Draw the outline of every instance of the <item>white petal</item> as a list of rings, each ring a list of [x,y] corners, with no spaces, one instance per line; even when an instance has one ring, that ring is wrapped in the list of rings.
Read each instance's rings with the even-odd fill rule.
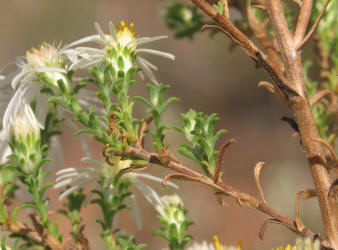
[[[78,40],[77,40],[66,46],[63,48],[66,49],[74,46],[78,46],[77,45],[89,42],[98,42],[96,41],[101,40],[99,35],[96,34],[94,35],[87,36]]]
[[[82,162],[87,163],[100,167],[104,167],[104,163],[101,161],[96,160],[90,157],[82,157],[81,160]]]
[[[143,49],[136,49],[135,52],[138,53],[145,53],[152,54],[160,56],[173,60],[175,59],[175,56],[173,54],[160,51],[151,49],[147,49],[141,48]]]
[[[5,77],[6,76],[0,75],[0,88],[2,88],[10,83],[20,71],[18,70],[14,72],[13,72]]]
[[[66,70],[62,68],[52,67],[37,67],[36,70],[36,72],[44,73],[45,72],[54,72],[67,73],[67,71]]]
[[[15,76],[12,81],[11,85],[13,89],[17,89],[16,88],[21,79],[25,77],[27,73],[25,70],[23,70]]]
[[[80,189],[88,184],[94,180],[90,179],[82,183],[79,183],[79,184],[72,187],[68,189],[60,195],[59,200],[61,200],[65,198],[72,193]]]
[[[157,208],[160,208],[164,205],[164,204],[162,200],[155,190],[146,185],[142,182],[136,179],[133,179],[133,182],[135,186],[139,189],[148,201],[149,202],[151,203],[153,207],[158,209],[158,212],[162,215],[164,216],[164,211]]]
[[[0,132],[0,164],[2,164],[6,163],[8,159],[6,158],[11,154],[11,150],[9,145],[8,138],[6,131],[3,128]]]
[[[80,54],[82,53],[97,54],[101,55],[105,55],[107,53],[104,50],[95,48],[87,47],[77,47],[75,50],[80,53],[79,55],[82,55]]]
[[[77,57],[78,52],[74,49],[64,49],[66,50],[62,50],[60,53],[64,55],[66,55],[66,56],[70,61],[70,62],[74,63],[76,60],[77,62],[78,56]]]
[[[66,168],[61,170],[60,170],[55,174],[58,175],[56,176],[61,175],[73,172],[80,173],[91,170],[94,170],[94,168]]]
[[[130,42],[131,43],[136,43],[138,46],[144,44],[159,40],[165,39],[169,37],[167,36],[157,36],[152,38],[146,37],[144,37],[136,39]]]
[[[144,73],[149,79],[150,80],[155,84],[157,85],[159,84],[152,72],[149,68],[147,64],[145,62],[144,64],[144,59],[140,57],[138,57],[137,56],[136,61],[138,65],[136,66],[138,66],[142,69]]]
[[[157,70],[158,70],[157,66],[156,66],[145,59],[143,57],[142,59],[145,64],[147,64],[148,67],[156,71]]]
[[[109,22],[109,25],[110,33],[115,42],[118,42],[118,38],[116,33],[115,26],[113,22]]]
[[[84,68],[88,68],[96,64],[97,64],[102,61],[103,57],[102,58],[100,57],[99,59],[91,61],[90,59],[90,61],[85,59],[79,60],[78,63],[76,63],[70,66],[70,69],[72,69],[76,70],[82,68],[82,69]]]
[[[71,177],[77,176],[80,174],[76,172],[72,172],[72,173],[65,174],[58,176],[55,180],[56,183],[58,183],[63,180],[66,179],[71,179]],[[58,187],[53,187],[56,188]]]
[[[128,196],[125,201],[126,205],[129,205],[130,207],[130,208],[129,212],[131,216],[135,218],[137,226],[139,230],[142,229],[142,224],[140,212],[136,199],[134,195],[130,195],[132,196]]]
[[[80,180],[82,180],[79,182],[84,182],[88,180],[95,180],[97,176],[98,175],[93,175],[87,172],[82,173],[77,175],[71,174],[67,174],[70,175],[68,179],[66,175],[65,176],[61,176],[56,179],[56,183],[57,182],[54,186],[54,189],[57,189],[62,187],[67,186]]]
[[[136,177],[139,177],[154,181],[158,183],[162,183],[163,181],[163,179],[152,175],[144,172],[142,173],[133,172],[132,174]],[[174,188],[179,189],[179,187],[175,184],[172,182],[168,181],[167,184],[168,185]]]
[[[97,31],[100,36],[102,40],[106,40],[106,36],[102,30],[100,26],[96,21],[94,25],[95,25],[96,32]]]

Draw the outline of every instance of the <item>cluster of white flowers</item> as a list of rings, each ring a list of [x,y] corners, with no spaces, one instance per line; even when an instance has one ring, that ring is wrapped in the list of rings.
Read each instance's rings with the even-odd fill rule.
[[[40,94],[40,90],[43,82],[39,81],[39,77],[44,77],[45,83],[49,83],[56,88],[58,79],[66,79],[64,76],[67,72],[64,66],[64,61],[57,47],[45,43],[37,50],[36,48],[26,53],[26,57],[17,64],[20,70],[15,75],[11,74],[2,78],[1,93],[8,93],[7,97],[3,95],[1,97],[1,109],[0,113],[3,113],[2,120],[2,128],[0,140],[3,142],[0,151],[2,164],[6,162],[6,158],[10,154],[9,145],[13,137],[26,145],[27,134],[34,134],[34,138],[38,140],[40,136],[40,129],[44,128],[45,119],[48,111],[47,94]],[[27,153],[28,155],[34,151],[32,147],[27,147],[33,151]],[[34,112],[31,106],[34,102]]]
[[[152,82],[157,83],[151,69],[158,69],[154,65],[139,55],[145,53],[158,55],[171,59],[175,59],[172,54],[167,53],[151,49],[139,48],[139,46],[161,39],[166,38],[166,36],[160,36],[151,38],[147,37],[136,38],[136,32],[133,32],[133,25],[123,22],[119,25],[115,25],[110,21],[109,26],[110,34],[105,34],[97,23],[94,24],[98,34],[88,36],[78,40],[64,47],[43,43],[39,49],[33,49],[25,54],[27,55],[17,63],[19,70],[5,77],[0,69],[0,114],[3,118],[3,128],[13,125],[13,119],[22,119],[17,115],[24,115],[30,118],[36,116],[38,122],[36,126],[43,130],[48,107],[47,100],[49,96],[40,93],[40,89],[46,85],[58,91],[58,81],[62,80],[67,88],[72,88],[71,84],[66,76],[68,70],[85,69],[102,62],[107,62],[117,67],[118,59],[123,58],[125,73],[132,66],[142,68],[141,75],[145,74]],[[88,99],[88,90],[86,90],[85,95],[79,97],[79,102],[83,105],[91,106],[96,97]],[[10,141],[10,136],[7,129],[1,132],[0,141]],[[80,47],[79,45],[91,42],[101,45],[101,48],[87,47]],[[0,149],[1,159],[6,158],[5,154],[9,149],[2,144]],[[28,107],[23,108],[23,103],[30,105],[32,102],[36,103],[33,113]],[[11,83],[12,91],[7,87],[8,83]],[[116,51],[118,55],[111,55],[112,51]],[[11,120],[10,124],[6,123]]]
[[[110,21],[109,26],[110,33],[105,34],[97,23],[94,24],[98,34],[87,36],[63,47],[45,43],[38,49],[31,49],[17,64],[18,70],[12,74],[4,75],[0,68],[0,113],[3,125],[0,134],[0,164],[4,164],[8,161],[7,156],[13,153],[9,146],[13,137],[18,141],[26,145],[28,150],[24,156],[29,162],[29,156],[34,152],[32,137],[37,141],[40,137],[40,131],[45,128],[45,122],[50,106],[48,102],[49,95],[41,92],[41,88],[48,88],[57,94],[63,94],[60,90],[60,81],[68,92],[75,87],[74,79],[69,79],[69,72],[81,69],[87,69],[95,65],[103,63],[109,64],[127,73],[131,67],[141,68],[140,76],[146,75],[153,83],[157,83],[152,71],[158,68],[140,55],[145,54],[151,54],[174,59],[172,54],[145,48],[139,48],[139,46],[155,41],[166,38],[166,36],[151,37],[144,37],[138,38],[133,30],[133,24],[128,25],[125,21],[116,26]],[[119,170],[130,166],[131,161],[127,160],[123,161],[118,157],[113,157],[115,164],[114,168],[105,163],[84,157],[83,162],[94,164],[96,168],[68,168],[58,171],[55,188],[65,187],[72,184],[71,188],[65,191],[59,198],[62,199],[91,182],[96,181],[102,176],[109,178],[116,174]],[[129,178],[132,182],[149,200],[158,199],[157,193],[151,188],[143,183],[138,179],[145,178],[158,182],[162,180],[147,173],[128,173],[123,178]],[[79,103],[85,108],[94,105],[98,113],[102,113],[102,107],[96,106],[97,99],[91,90],[81,89],[77,96]],[[32,171],[38,159],[27,165],[24,170],[25,174]],[[59,120],[72,121],[66,118],[67,112],[58,109]],[[78,45],[92,42],[100,47],[82,47]],[[51,140],[50,151],[53,144],[58,140]],[[61,145],[57,144],[55,148],[58,152]],[[130,202],[134,204],[135,200]]]

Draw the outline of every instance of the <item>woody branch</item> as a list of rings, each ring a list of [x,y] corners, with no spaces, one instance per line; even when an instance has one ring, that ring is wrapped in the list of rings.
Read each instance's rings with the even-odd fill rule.
[[[171,154],[163,154],[150,153],[142,149],[138,149],[130,146],[127,151],[115,151],[114,155],[126,157],[136,157],[147,161],[151,164],[155,164],[175,171],[175,174],[170,174],[164,178],[163,185],[166,186],[167,181],[170,179],[176,179],[199,182],[214,188],[222,194],[231,196],[231,197],[235,198],[239,205],[245,207],[256,209],[272,217],[277,222],[284,225],[294,232],[302,236],[310,237],[313,239],[319,236],[304,226],[300,231],[295,220],[291,219],[275,210],[266,204],[264,200],[260,201],[251,195],[241,192],[235,188],[219,181],[215,181],[214,178],[210,178],[188,168],[175,160],[170,160],[174,158]],[[325,239],[321,238],[321,242],[322,246],[329,249],[330,245]]]
[[[338,212],[336,205],[335,197],[329,197],[328,194],[330,185],[334,182],[333,176],[329,174],[323,148],[321,144],[317,142],[317,138],[319,138],[318,131],[312,115],[311,108],[307,95],[302,69],[301,48],[308,38],[314,32],[312,27],[307,35],[306,32],[312,7],[312,0],[303,0],[294,34],[289,30],[280,0],[269,0],[261,1],[262,8],[266,10],[273,28],[277,41],[281,56],[282,63],[285,69],[285,75],[279,70],[276,64],[278,60],[276,56],[269,58],[276,53],[268,52],[268,56],[260,51],[256,45],[226,18],[218,12],[204,0],[190,0],[197,6],[219,24],[218,29],[227,35],[244,50],[247,54],[267,71],[272,78],[279,91],[281,91],[288,105],[291,109],[294,115],[295,120],[298,125],[300,137],[307,157],[317,191],[318,196],[326,233],[329,242],[332,248],[338,248]],[[316,27],[325,10],[329,1],[326,1],[322,10],[313,27]]]

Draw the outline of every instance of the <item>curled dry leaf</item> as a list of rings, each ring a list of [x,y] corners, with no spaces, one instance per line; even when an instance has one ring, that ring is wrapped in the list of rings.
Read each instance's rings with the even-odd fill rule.
[[[261,170],[265,164],[264,162],[258,162],[255,167],[254,170],[254,175],[257,187],[259,192],[260,198],[265,205],[267,203],[264,197],[264,194],[262,188],[260,184],[260,174]]]
[[[165,176],[162,183],[163,187],[166,187],[167,186],[167,182],[171,179],[175,179],[189,181],[199,181],[199,179],[183,174],[177,173],[171,173],[173,174],[169,174]]]

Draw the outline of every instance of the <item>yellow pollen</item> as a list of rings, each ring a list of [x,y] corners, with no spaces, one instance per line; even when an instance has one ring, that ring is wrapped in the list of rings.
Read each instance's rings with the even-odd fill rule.
[[[242,242],[240,240],[237,245],[237,250],[241,250],[242,248]]]
[[[137,35],[135,34],[137,33],[133,32],[134,28],[134,23],[127,24],[129,23],[121,20],[120,24],[116,24],[115,27],[115,29],[119,38],[125,36],[123,37],[128,36],[133,39],[135,39]]]
[[[213,238],[214,239],[214,243],[216,250],[222,250],[222,247],[219,241],[218,236],[215,235]]]

